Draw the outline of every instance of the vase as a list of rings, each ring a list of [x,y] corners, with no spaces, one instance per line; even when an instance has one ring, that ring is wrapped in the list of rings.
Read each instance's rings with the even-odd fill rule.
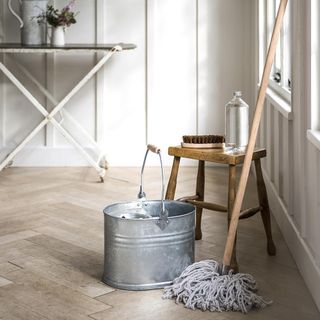
[[[65,35],[64,28],[61,26],[57,27],[52,27],[51,45],[54,46],[64,46],[65,44]]]
[[[21,36],[21,41],[23,45],[37,45],[46,44],[47,32],[45,24],[40,24],[34,18],[42,13],[47,8],[48,0],[20,0],[20,14],[14,11],[12,7],[12,0],[8,0],[8,7],[11,12],[18,20],[20,24]]]

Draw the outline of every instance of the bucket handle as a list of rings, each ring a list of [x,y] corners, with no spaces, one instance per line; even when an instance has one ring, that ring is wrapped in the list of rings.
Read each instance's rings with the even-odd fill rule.
[[[164,173],[162,159],[161,155],[161,151],[158,147],[154,146],[156,145],[148,144],[143,163],[141,170],[141,181],[138,195],[138,199],[142,200],[143,202],[146,198],[146,193],[144,192],[143,183],[143,175],[147,157],[149,152],[150,151],[154,153],[159,155],[161,171],[161,179],[162,183],[161,196],[161,209],[157,223],[162,231],[163,229],[164,231],[165,227],[169,224],[168,214],[168,210],[165,208],[164,199],[164,191],[165,187],[164,182]]]

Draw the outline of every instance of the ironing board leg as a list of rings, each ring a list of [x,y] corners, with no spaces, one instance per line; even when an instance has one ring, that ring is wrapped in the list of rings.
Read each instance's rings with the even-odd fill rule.
[[[37,134],[48,122],[49,121],[45,118],[37,127],[33,129],[31,133],[11,152],[0,164],[0,171],[2,171],[14,158],[28,143],[28,142],[34,138]]]
[[[72,124],[76,127],[77,131],[77,132],[81,132],[90,143],[95,147],[94,151],[98,157],[98,161],[102,160],[101,161],[101,163],[103,163],[103,159],[104,153],[100,148],[98,144],[79,123],[80,122],[76,121],[68,111],[64,109],[60,111],[61,117],[61,121],[59,121],[60,125],[63,120],[64,117],[66,117],[68,121],[72,122]],[[42,94],[50,101],[52,105],[58,105],[59,102],[55,99],[53,95],[47,90],[45,86],[40,83],[24,66],[17,61],[15,60],[14,62],[21,72],[28,77],[28,79],[34,83]],[[10,55],[7,54],[6,56],[13,60]]]
[[[52,111],[49,113],[22,84],[10,71],[4,64],[0,62],[0,69],[13,83],[32,104],[45,118],[38,125],[0,164],[0,171],[8,165],[13,159],[25,146],[38,132],[50,122],[57,128],[64,137],[80,151],[87,160],[97,171],[102,182],[105,173],[105,169],[100,167],[99,163],[102,157],[99,157],[98,161],[94,161],[90,155],[85,150],[55,119],[54,117],[56,113],[60,112],[67,102],[90,80],[103,66],[119,48],[116,47],[111,50],[90,70],[86,76],[81,79],[78,83],[65,97],[60,103],[56,104]]]

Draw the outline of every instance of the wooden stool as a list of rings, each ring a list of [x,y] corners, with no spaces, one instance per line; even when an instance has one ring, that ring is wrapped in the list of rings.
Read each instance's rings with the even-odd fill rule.
[[[170,200],[174,199],[177,182],[177,178],[180,162],[180,158],[186,158],[198,160],[198,170],[196,188],[196,195],[182,198],[178,200],[190,203],[196,206],[196,222],[195,239],[199,241],[202,237],[201,224],[202,212],[204,208],[215,211],[228,212],[228,228],[230,222],[232,210],[236,193],[236,166],[243,163],[245,154],[229,154],[223,151],[210,149],[196,149],[177,147],[169,147],[168,154],[174,156],[172,168],[166,194],[166,199]],[[247,209],[241,212],[240,219],[249,218],[260,211],[267,239],[267,251],[269,255],[276,255],[276,249],[272,237],[271,228],[270,213],[267,194],[261,167],[261,158],[266,157],[266,149],[256,149],[253,154],[253,160],[255,164],[257,189],[258,191],[259,207]],[[226,206],[210,203],[204,201],[205,173],[205,161],[229,165],[228,200],[228,205]],[[236,251],[234,245],[231,267],[237,271],[238,267],[236,259]]]

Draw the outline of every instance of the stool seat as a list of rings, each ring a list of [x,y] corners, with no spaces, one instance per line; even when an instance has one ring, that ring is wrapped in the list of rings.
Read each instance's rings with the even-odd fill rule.
[[[169,155],[183,158],[187,158],[197,160],[207,161],[216,163],[236,165],[244,162],[245,153],[233,154],[222,149],[206,149],[186,148],[178,146],[174,147],[169,147],[168,152]],[[266,149],[260,148],[255,150],[253,154],[253,160],[259,159],[265,157],[266,157]]]
[[[231,219],[231,215],[236,193],[236,167],[244,162],[245,153],[240,153],[234,154],[221,149],[206,149],[188,148],[177,146],[173,146],[168,148],[168,154],[174,157],[170,177],[167,188],[166,195],[166,200],[173,200],[175,195],[180,159],[183,158],[193,159],[198,161],[198,171],[196,185],[196,194],[184,197],[178,200],[187,202],[196,206],[196,225],[195,236],[196,240],[202,239],[201,222],[203,209],[208,209],[213,211],[226,212],[228,220],[228,228]],[[259,206],[255,208],[251,208],[241,211],[240,215],[240,219],[250,218],[260,211],[267,239],[267,251],[269,255],[276,255],[276,249],[272,238],[271,227],[270,213],[267,193],[263,177],[261,165],[261,158],[267,157],[265,148],[254,149],[253,160],[255,164],[257,189],[259,201]],[[206,202],[204,201],[205,187],[205,161],[228,165],[229,169],[228,190],[228,204],[224,205]],[[236,259],[236,244],[234,247],[231,263],[231,267],[238,272],[238,265]]]

